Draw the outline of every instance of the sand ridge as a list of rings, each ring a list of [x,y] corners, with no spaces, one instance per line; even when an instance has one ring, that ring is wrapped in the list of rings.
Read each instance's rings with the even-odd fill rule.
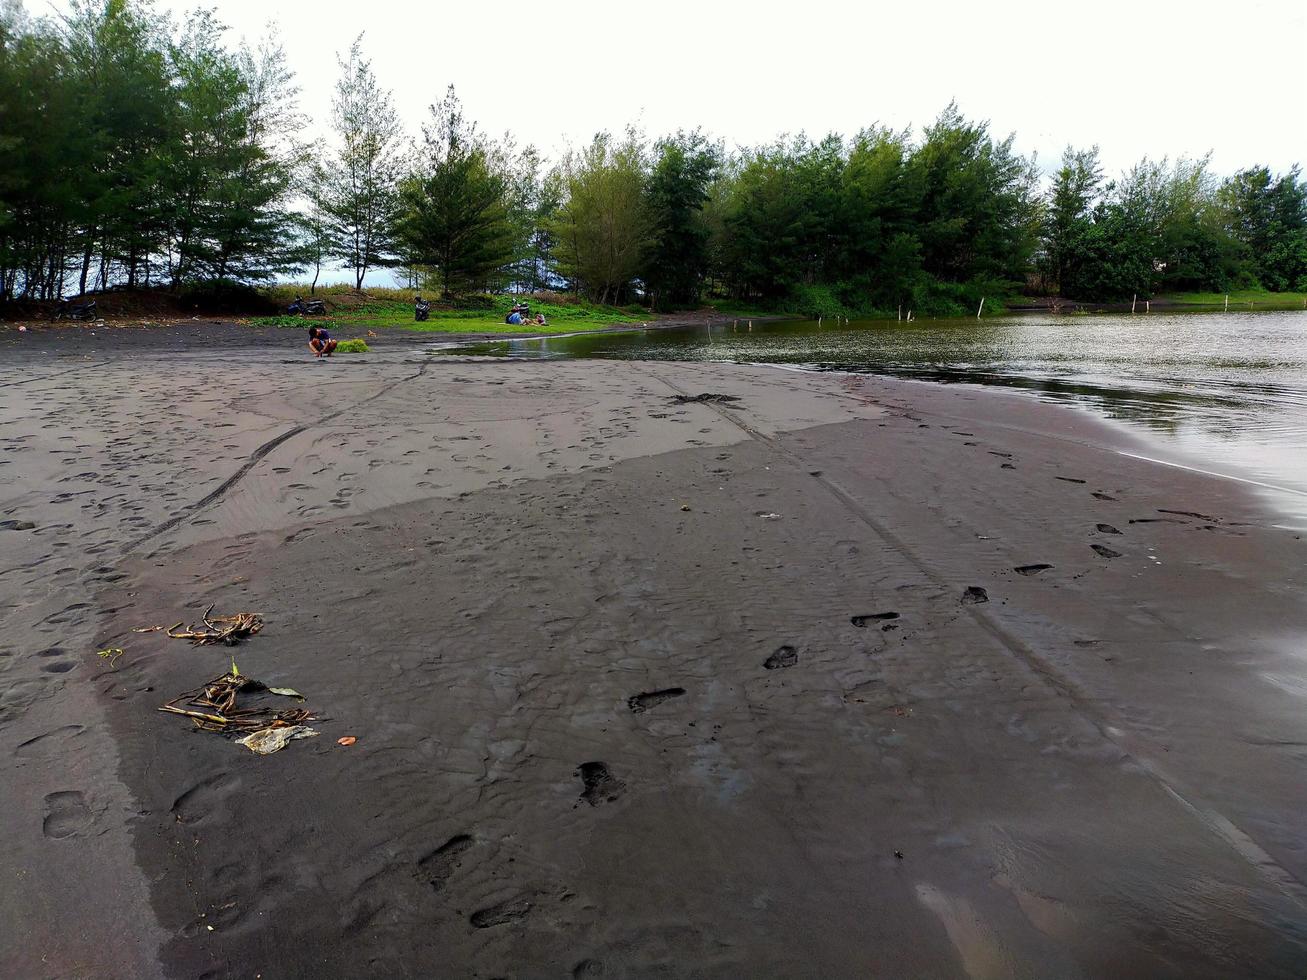
[[[5,896],[7,966],[25,976],[104,972],[178,976],[543,975],[1291,975],[1304,963],[1301,731],[1292,640],[1307,624],[1300,599],[1302,545],[1240,487],[1120,455],[1138,447],[1088,417],[1007,394],[729,365],[436,362],[402,353],[330,366],[227,353],[133,357],[0,389],[0,508],[39,527],[4,534],[0,587],[8,634],[0,731],[13,752],[3,825],[19,885]],[[303,690],[325,713],[322,737],[262,761],[156,713],[157,703],[223,669],[224,656],[129,629],[215,602],[263,611],[269,628],[239,651],[246,673]],[[129,649],[114,671],[91,654],[110,642]],[[708,392],[740,400],[676,405],[673,396]]]

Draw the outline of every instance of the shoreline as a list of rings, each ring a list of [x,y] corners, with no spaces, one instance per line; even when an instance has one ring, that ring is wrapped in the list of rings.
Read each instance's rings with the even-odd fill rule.
[[[1003,390],[719,363],[433,359],[402,351],[288,372],[279,351],[159,350],[142,359],[130,343],[69,366],[27,356],[23,376],[0,388],[0,518],[36,524],[4,535],[0,603],[9,623],[0,708],[9,888],[0,900],[6,973],[273,976],[611,974],[1295,976],[1307,962],[1307,864],[1302,857],[1307,687],[1294,638],[1307,631],[1303,545],[1248,488],[1140,458],[1145,442],[1093,416]],[[266,759],[157,711],[159,703],[225,669],[229,653],[130,630],[197,615],[209,604],[264,613],[267,630],[232,652],[246,675],[302,690],[323,734]],[[93,652],[113,645],[127,652],[112,669]],[[739,399],[677,405],[698,393]]]

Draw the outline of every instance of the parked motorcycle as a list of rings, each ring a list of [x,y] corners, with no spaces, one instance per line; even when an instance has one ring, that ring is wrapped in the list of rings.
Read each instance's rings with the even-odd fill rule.
[[[415,297],[415,322],[424,322],[428,320],[430,308],[430,301],[425,301],[420,297]]]
[[[88,303],[74,304],[65,298],[61,298],[53,316],[53,320],[61,320],[65,319],[90,321],[96,319],[96,302],[92,301]]]
[[[297,297],[288,307],[286,312],[291,315],[302,315],[317,316],[326,314],[325,303],[321,300],[305,300],[301,297]]]

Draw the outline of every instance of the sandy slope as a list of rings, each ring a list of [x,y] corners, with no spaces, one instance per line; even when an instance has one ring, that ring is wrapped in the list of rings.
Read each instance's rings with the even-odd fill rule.
[[[0,531],[0,779],[7,887],[0,895],[0,973],[22,976],[1029,976],[1299,976],[1307,962],[1304,753],[1302,543],[1241,487],[1129,458],[1124,436],[1084,415],[1000,393],[719,365],[449,363],[397,353],[323,364],[256,350],[18,359],[0,375],[0,519],[32,520],[34,531]],[[154,710],[165,699],[224,671],[227,654],[128,630],[191,616],[209,603],[264,612],[269,629],[235,652],[244,673],[304,691],[324,734],[264,760]],[[734,394],[738,403],[673,405],[673,394]],[[128,649],[115,671],[92,654],[108,644]]]

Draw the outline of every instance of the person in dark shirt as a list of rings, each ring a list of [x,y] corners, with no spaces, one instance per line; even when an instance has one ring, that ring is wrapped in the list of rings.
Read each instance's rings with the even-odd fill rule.
[[[331,338],[326,329],[314,326],[309,329],[309,348],[314,352],[316,357],[330,356],[337,346],[337,341]]]

